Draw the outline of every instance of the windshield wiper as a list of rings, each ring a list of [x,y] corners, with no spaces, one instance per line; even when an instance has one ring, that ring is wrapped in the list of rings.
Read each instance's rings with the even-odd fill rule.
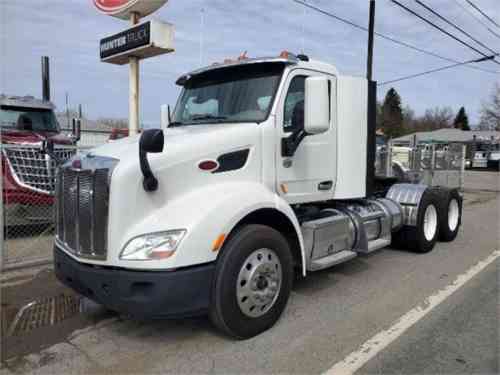
[[[226,116],[218,116],[207,114],[203,115],[196,115],[191,118],[191,120],[195,121],[204,120],[223,120],[227,118]]]

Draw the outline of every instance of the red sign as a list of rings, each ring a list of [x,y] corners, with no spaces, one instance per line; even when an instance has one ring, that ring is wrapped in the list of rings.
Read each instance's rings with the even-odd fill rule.
[[[98,10],[107,15],[108,15],[124,19],[128,19],[131,13],[138,13],[142,17],[146,16],[154,12],[168,2],[168,0],[93,0],[94,4]]]

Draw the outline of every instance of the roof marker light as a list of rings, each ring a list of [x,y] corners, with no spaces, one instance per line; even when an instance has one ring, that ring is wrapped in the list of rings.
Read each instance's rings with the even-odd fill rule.
[[[284,50],[280,53],[279,57],[283,58],[288,59],[290,54],[288,51]]]
[[[247,55],[247,51],[245,51],[238,57],[238,61],[246,60],[248,59]]]

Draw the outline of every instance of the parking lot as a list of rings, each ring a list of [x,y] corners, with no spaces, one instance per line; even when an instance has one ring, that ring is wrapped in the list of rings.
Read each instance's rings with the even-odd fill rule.
[[[6,336],[8,326],[19,309],[32,299],[74,295],[55,280],[50,267],[15,272],[2,276],[2,375],[18,373],[90,373],[94,374],[153,373],[324,373],[331,369],[344,368],[347,373],[354,369],[361,373],[498,373],[498,251],[500,247],[500,174],[492,172],[470,172],[466,173],[463,226],[456,240],[450,243],[439,243],[433,252],[423,255],[387,249],[296,280],[288,306],[283,316],[274,328],[250,340],[234,341],[219,334],[205,318],[170,321],[135,321],[106,312],[88,301],[78,301],[81,309],[50,325],[41,326],[17,335]],[[424,316],[384,345],[370,339],[397,326],[405,315],[413,310],[426,312]],[[434,308],[432,298],[472,273],[467,272],[476,266],[477,272]]]

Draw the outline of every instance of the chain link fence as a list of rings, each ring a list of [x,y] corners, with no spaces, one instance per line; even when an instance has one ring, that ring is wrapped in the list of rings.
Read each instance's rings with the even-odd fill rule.
[[[0,240],[1,250],[2,269],[7,270],[51,262],[52,255],[53,239],[55,231],[54,218],[54,199],[56,168],[58,164],[63,162],[79,152],[99,145],[109,141],[110,131],[82,131],[80,140],[76,145],[68,144],[62,139],[54,141],[54,149],[50,152],[43,149],[43,139],[33,133],[16,134],[0,132],[1,177],[2,199],[0,210],[1,222],[3,229]],[[66,128],[61,133],[69,132]]]

